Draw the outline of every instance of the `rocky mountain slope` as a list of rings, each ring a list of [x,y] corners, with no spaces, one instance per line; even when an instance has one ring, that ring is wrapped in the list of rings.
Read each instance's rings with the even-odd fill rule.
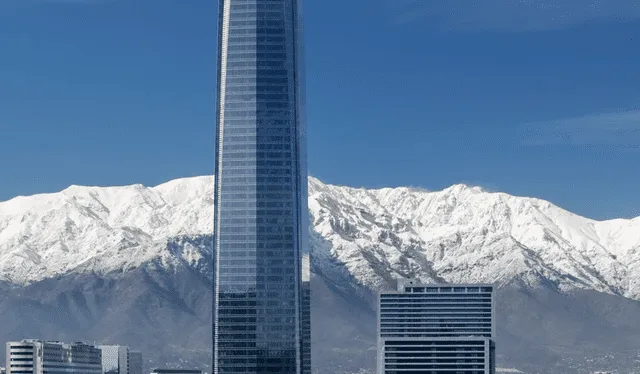
[[[597,367],[608,369],[607,360],[613,360],[619,369],[633,367],[640,342],[640,300],[640,218],[599,222],[583,218],[542,200],[485,192],[481,188],[458,185],[436,192],[407,188],[369,190],[327,185],[310,177],[309,197],[313,282],[314,359],[319,372],[352,372],[373,367],[375,328],[372,291],[391,286],[395,277],[412,276],[427,282],[489,282],[501,285],[498,300],[498,358],[501,365],[536,372],[588,372],[582,360],[598,361]],[[206,364],[210,354],[211,262],[212,201],[213,177],[179,179],[151,188],[140,185],[120,187],[71,187],[59,193],[20,197],[0,203],[0,320],[0,341],[31,336],[71,340],[78,338],[141,346],[153,363],[184,360]]]

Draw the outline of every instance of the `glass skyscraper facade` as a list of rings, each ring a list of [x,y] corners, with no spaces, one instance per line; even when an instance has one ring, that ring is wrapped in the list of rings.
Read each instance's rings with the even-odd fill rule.
[[[214,235],[216,261],[214,300],[214,373],[310,373],[309,281],[307,183],[303,94],[301,74],[300,9],[299,0],[220,0],[219,29]]]

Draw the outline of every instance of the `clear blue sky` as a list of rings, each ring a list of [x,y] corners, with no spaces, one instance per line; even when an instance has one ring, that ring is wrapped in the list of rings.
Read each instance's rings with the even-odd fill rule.
[[[570,210],[594,218],[640,216],[640,8],[635,0],[601,1],[423,0],[306,0],[305,4],[306,58],[310,173],[329,183],[371,187],[410,185],[437,190],[461,181],[518,195],[542,197]],[[174,178],[213,173],[213,155],[217,1],[205,0],[0,0],[0,201],[19,195],[58,191],[72,184],[92,185],[157,184]]]

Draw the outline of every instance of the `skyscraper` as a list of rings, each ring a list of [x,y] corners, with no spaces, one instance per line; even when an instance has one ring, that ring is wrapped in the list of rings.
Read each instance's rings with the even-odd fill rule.
[[[445,374],[449,373],[464,374],[495,374],[495,345],[492,339],[494,334],[493,311],[493,285],[424,285],[412,280],[399,280],[397,291],[381,292],[379,302],[378,341],[378,374]]]
[[[216,256],[214,302],[214,373],[307,373],[310,367],[308,290],[308,253],[307,182],[302,80],[301,76],[300,9],[299,0],[220,0],[219,25],[214,232]]]

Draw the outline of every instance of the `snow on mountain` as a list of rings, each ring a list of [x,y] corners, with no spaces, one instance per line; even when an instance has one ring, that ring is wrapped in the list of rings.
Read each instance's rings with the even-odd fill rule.
[[[429,281],[517,283],[530,286],[547,285],[563,290],[590,289],[640,299],[640,217],[632,220],[595,221],[578,216],[542,200],[487,192],[477,187],[458,185],[436,192],[407,188],[390,188],[371,190],[327,185],[314,178],[309,179],[309,204],[312,228],[311,242],[314,270],[337,283],[349,278],[367,288],[382,288],[398,276],[410,276]],[[213,221],[212,176],[176,180],[151,188],[138,185],[119,187],[71,187],[59,193],[20,197],[0,203],[0,279],[17,284],[25,284],[70,272],[98,272],[126,271],[158,258],[167,264],[175,263],[177,254],[189,263],[197,262],[199,256],[211,256],[194,248],[177,253],[168,249],[167,241],[175,237],[211,234]]]
[[[19,284],[29,283],[73,271],[92,271],[100,273],[134,268],[159,256],[171,261],[171,253],[167,251],[167,238],[194,235],[211,232],[213,218],[211,189],[213,177],[202,177],[172,181],[152,188],[136,185],[121,187],[86,187],[72,186],[58,193],[21,197],[0,203],[0,279]]]
[[[406,188],[368,190],[326,185],[311,178],[309,192],[314,230],[332,245],[316,247],[316,255],[334,258],[348,269],[365,286],[376,288],[399,276],[416,277],[426,281],[520,283],[531,286],[546,284],[564,290],[576,288],[591,289],[636,298],[640,297],[640,219],[598,222],[575,215],[543,200],[510,196],[503,193],[489,193],[480,188],[456,185],[439,192],[428,192]]]

